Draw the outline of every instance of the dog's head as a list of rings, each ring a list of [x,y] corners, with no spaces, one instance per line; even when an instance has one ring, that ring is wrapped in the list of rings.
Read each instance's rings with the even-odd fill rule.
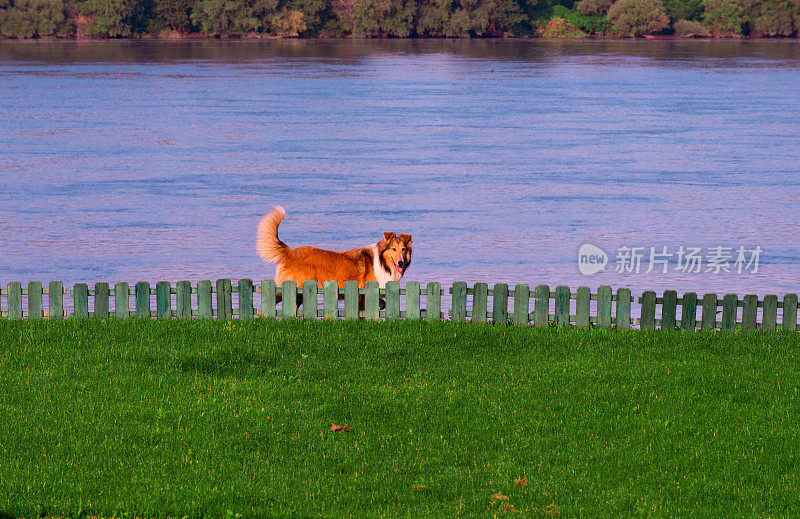
[[[412,236],[407,234],[401,234],[397,235],[393,232],[385,232],[383,238],[378,244],[381,262],[389,271],[398,273],[402,276],[409,265],[411,261],[412,249]]]

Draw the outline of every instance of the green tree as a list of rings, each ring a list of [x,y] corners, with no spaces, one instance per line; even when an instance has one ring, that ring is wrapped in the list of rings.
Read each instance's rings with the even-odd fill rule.
[[[453,14],[452,5],[452,0],[422,0],[419,5],[419,11],[417,23],[417,33],[422,36],[435,37],[442,37],[447,36],[451,18]]]
[[[152,18],[149,25],[151,32],[160,32],[166,29],[170,29],[178,32],[185,33],[190,31],[192,26],[190,14],[196,0],[153,0],[151,11]]]
[[[742,5],[732,0],[702,0],[702,3],[704,11],[702,17],[703,24],[715,35],[722,35],[741,34],[744,20],[744,11]]]
[[[525,19],[519,4],[513,0],[456,0],[454,10],[448,24],[445,28],[445,36],[451,37],[478,36],[500,37],[511,35],[515,26]]]
[[[710,37],[711,33],[699,22],[692,20],[679,20],[674,23],[675,34],[685,37]]]
[[[753,30],[767,36],[790,36],[795,32],[794,25],[791,13],[785,11],[771,10],[761,14],[753,20]]]
[[[359,37],[383,37],[387,36],[396,37],[408,37],[414,27],[414,18],[417,6],[413,0],[354,0],[352,14],[352,34]]]
[[[63,0],[27,0],[32,10],[36,15],[35,21],[38,36],[45,36],[66,37],[74,34],[74,23],[73,18],[69,16],[68,12],[71,7]]]
[[[302,13],[303,17],[303,23],[306,27],[305,31],[300,31],[300,34],[306,33],[309,34],[317,34],[327,21],[329,17],[328,14],[328,5],[326,0],[289,0],[285,5],[281,5],[281,9],[285,9],[288,12],[296,11]]]
[[[0,0],[0,36],[20,38],[43,37],[64,37],[74,34],[74,25],[67,13],[67,7],[62,0]]]
[[[764,1],[760,0],[740,0],[744,10],[744,17],[754,31],[767,36],[790,36],[795,33],[798,20],[800,20],[800,0],[789,1],[785,0]]]
[[[244,0],[202,0],[197,3],[192,11],[191,20],[200,27],[203,32],[224,36],[239,35],[258,30],[262,22],[256,18],[253,7]]]
[[[502,37],[512,35],[515,27],[527,19],[519,4],[514,0],[456,0],[452,2],[441,0],[424,0],[420,5],[418,26],[417,31],[420,35],[438,37],[481,37],[485,36],[494,37]]]
[[[569,27],[564,26],[558,22],[554,25],[545,29],[545,33],[550,32],[570,34],[570,27],[578,30],[579,33],[598,34],[605,34],[608,30],[608,19],[605,13],[587,14],[581,12],[578,5],[574,11],[562,6],[555,6],[553,9],[553,18],[551,22],[557,18],[567,22]],[[573,30],[570,37],[580,36],[585,34],[575,34]]]
[[[135,0],[86,0],[79,5],[79,11],[91,18],[91,22],[86,26],[87,34],[95,36],[120,37],[130,36],[139,20],[141,5]]]
[[[664,10],[661,0],[618,0],[609,8],[608,17],[614,30],[620,35],[637,37],[642,35],[658,33],[669,27],[669,20]]]
[[[702,0],[663,0],[664,9],[667,15],[673,23],[678,20],[699,20],[703,11],[702,4]]]
[[[274,35],[285,37],[298,37],[300,33],[306,31],[307,27],[304,20],[304,14],[299,11],[290,11],[284,10],[272,17],[270,25],[271,31]]]
[[[587,16],[603,16],[607,14],[614,0],[581,0],[575,6],[576,10]]]
[[[20,38],[32,38],[35,34],[35,29],[33,25],[26,15],[24,11],[10,4],[10,2],[3,2],[5,5],[0,4],[0,33],[3,37]]]

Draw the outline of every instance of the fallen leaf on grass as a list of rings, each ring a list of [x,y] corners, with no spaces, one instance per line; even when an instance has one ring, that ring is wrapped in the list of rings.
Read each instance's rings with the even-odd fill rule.
[[[507,500],[510,498],[509,497],[498,492],[492,496],[493,501]]]
[[[528,482],[526,478],[517,478],[514,483],[516,487],[521,488],[525,488],[528,484]]]
[[[426,488],[426,485],[416,484],[412,487],[413,492],[414,491],[418,491],[422,490]]]
[[[343,426],[336,425],[335,422],[329,430],[338,433],[343,432],[352,432],[352,429],[346,424]]]
[[[558,506],[553,503],[552,503],[545,508],[545,513],[547,516],[554,517],[560,517],[560,510]]]

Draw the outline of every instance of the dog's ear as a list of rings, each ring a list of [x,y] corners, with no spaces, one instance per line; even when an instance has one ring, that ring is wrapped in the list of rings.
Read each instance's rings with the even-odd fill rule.
[[[410,252],[412,248],[412,236],[407,234],[402,234],[402,233],[398,235],[399,239],[404,242],[409,251]]]
[[[381,243],[387,244],[393,240],[396,236],[397,235],[393,232],[384,232],[384,235],[382,240]]]

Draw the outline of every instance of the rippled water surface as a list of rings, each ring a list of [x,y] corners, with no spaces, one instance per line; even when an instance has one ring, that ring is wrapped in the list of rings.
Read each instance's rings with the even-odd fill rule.
[[[375,243],[386,229],[413,234],[415,255],[406,280],[627,286],[636,292],[667,289],[768,294],[798,291],[800,267],[800,41],[358,41],[0,42],[0,282],[59,279],[65,283],[271,277],[274,271],[254,253],[254,235],[259,216],[278,203],[288,210],[280,235],[290,245],[310,244],[340,250]],[[699,247],[706,261],[713,247],[731,247],[730,272],[682,273],[674,254],[665,274],[661,265],[647,273],[651,246],[675,254],[680,247]],[[584,242],[598,246],[610,256],[606,270],[589,277],[578,271],[578,249]],[[644,247],[641,272],[616,272],[624,247]],[[738,273],[734,263],[738,247],[763,249],[758,263]]]

